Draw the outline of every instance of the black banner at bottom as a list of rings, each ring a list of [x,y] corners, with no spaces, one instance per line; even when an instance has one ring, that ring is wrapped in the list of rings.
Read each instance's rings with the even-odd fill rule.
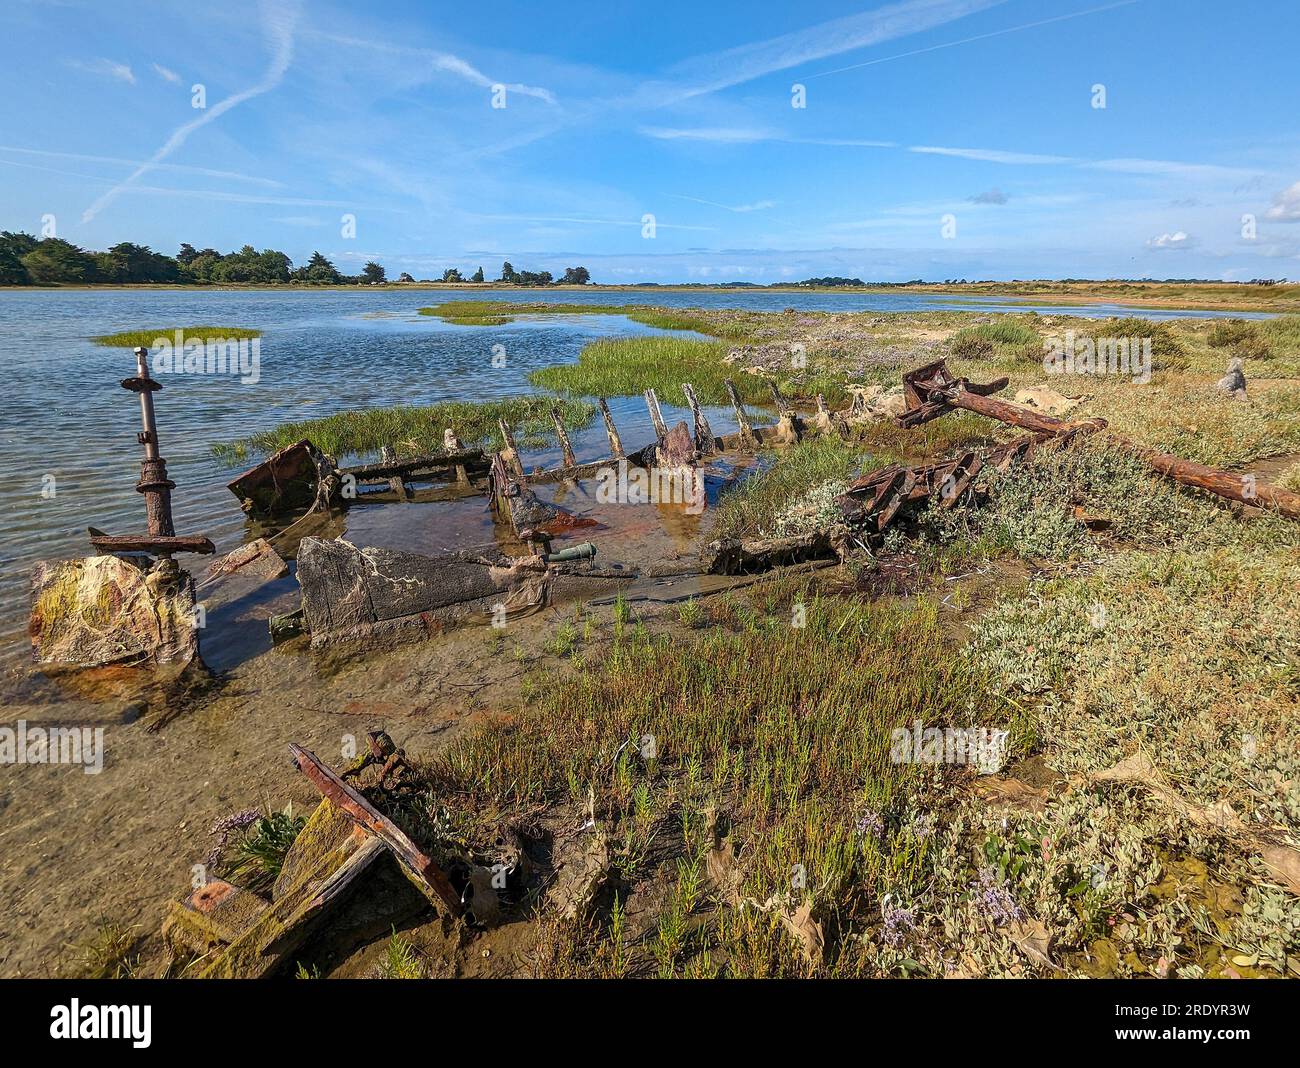
[[[674,1018],[662,1009],[708,1007],[711,1019],[732,999],[746,1011],[727,1025],[800,1024],[801,1042],[836,1033],[835,1021],[925,1043],[927,1049],[964,1049],[989,1040],[988,1028],[1012,1027],[1018,1044],[1042,1037],[1045,1049],[1095,1050],[1127,1045],[1228,1046],[1280,1040],[1293,1033],[1297,987],[1286,981],[973,981],[969,980],[823,981],[712,981],[707,991],[690,981],[654,982],[288,980],[261,982],[7,980],[0,982],[0,995],[20,1041],[66,1046],[85,1054],[110,1045],[131,1054],[194,1052],[196,1045],[214,1054],[242,1033],[263,1053],[339,1053],[341,1044],[371,1034],[387,1060],[407,1050],[428,1053],[432,1040],[443,1053],[462,1036],[476,1047],[489,1035],[548,1013],[547,1030],[561,1039],[570,1031],[584,1050],[604,1031],[626,1041],[629,1022],[638,1019],[669,1027]],[[756,1015],[768,1003],[774,1015]]]

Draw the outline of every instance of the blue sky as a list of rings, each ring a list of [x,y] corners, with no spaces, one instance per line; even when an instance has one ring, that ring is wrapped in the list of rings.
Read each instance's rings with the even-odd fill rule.
[[[0,228],[38,232],[51,215],[59,236],[93,249],[130,239],[173,254],[181,241],[228,250],[247,243],[286,250],[297,264],[318,248],[348,271],[371,259],[425,278],[448,266],[560,270],[585,263],[597,281],[777,281],[837,273],[871,280],[1068,277],[1300,277],[1300,6],[1293,0],[1068,0],[903,0],[889,5],[821,2],[485,3],[188,2],[7,0],[0,14],[7,61],[0,70]],[[207,108],[193,108],[193,86],[203,85]],[[343,216],[355,216],[355,236],[344,236]]]

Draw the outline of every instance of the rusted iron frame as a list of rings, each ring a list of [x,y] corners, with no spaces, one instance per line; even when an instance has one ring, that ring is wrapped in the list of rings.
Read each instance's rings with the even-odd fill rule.
[[[1069,422],[987,395],[1005,387],[1006,379],[985,385],[974,385],[963,379],[952,379],[943,360],[904,375],[904,389],[909,407],[898,419],[899,425],[912,426],[941,415],[954,408],[961,408],[1046,436],[1059,438],[1081,430],[1104,430],[1108,421],[1099,418],[1078,422]],[[1118,446],[1141,458],[1158,474],[1184,485],[1206,491],[1230,500],[1271,510],[1291,519],[1300,519],[1300,495],[1242,474],[1225,471],[1158,451],[1117,436],[1110,439]]]

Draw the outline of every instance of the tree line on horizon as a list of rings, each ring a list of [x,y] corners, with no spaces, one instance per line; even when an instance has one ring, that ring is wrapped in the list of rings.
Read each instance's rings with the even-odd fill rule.
[[[87,250],[56,236],[41,239],[24,232],[0,231],[0,285],[115,284],[296,284],[361,285],[386,283],[386,268],[374,261],[365,263],[359,275],[344,275],[322,252],[314,251],[306,263],[296,267],[288,255],[275,249],[256,250],[251,244],[224,254],[212,248],[197,249],[189,243],[182,243],[176,256],[169,256],[131,242],[121,242],[104,251]],[[507,260],[496,283],[535,286],[555,284],[550,272],[516,271]],[[440,281],[486,283],[481,265],[467,280],[456,267],[445,271]],[[560,284],[588,284],[591,278],[586,267],[569,267],[560,280]],[[415,279],[404,271],[397,281],[414,283]]]

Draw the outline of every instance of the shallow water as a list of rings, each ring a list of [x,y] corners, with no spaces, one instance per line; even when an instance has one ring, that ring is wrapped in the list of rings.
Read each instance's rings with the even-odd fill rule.
[[[1013,310],[1015,302],[966,298],[956,301],[915,294],[722,292],[430,291],[363,289],[355,291],[0,290],[0,359],[6,373],[6,415],[0,435],[0,664],[12,666],[29,656],[25,634],[30,564],[38,558],[86,555],[88,525],[116,534],[144,531],[144,508],[134,487],[139,475],[138,405],[117,383],[135,371],[131,351],[96,346],[88,338],[121,330],[201,324],[261,328],[260,378],[246,385],[235,375],[171,375],[155,398],[161,447],[174,482],[173,505],[177,534],[206,534],[225,552],[245,538],[245,519],[225,484],[236,472],[214,461],[209,447],[282,422],[375,406],[483,399],[531,391],[526,375],[535,368],[575,359],[584,343],[596,337],[662,333],[618,316],[560,316],[488,327],[455,326],[417,313],[418,307],[456,298],[532,301],[848,311]],[[457,547],[492,532],[478,501],[453,505],[457,522],[442,530],[417,506],[407,512],[409,527],[359,513],[348,536],[408,548],[426,544]],[[611,406],[629,450],[652,439],[651,423],[639,398],[611,399]],[[580,462],[608,452],[599,422],[573,438]],[[1079,315],[1139,314],[1162,318],[1213,313],[1154,312],[1108,306],[1049,309]],[[735,429],[729,412],[710,410],[710,422],[719,433]],[[554,463],[557,451],[525,455],[526,464]],[[492,346],[505,348],[505,366],[493,367]],[[684,413],[665,408],[672,422]]]

